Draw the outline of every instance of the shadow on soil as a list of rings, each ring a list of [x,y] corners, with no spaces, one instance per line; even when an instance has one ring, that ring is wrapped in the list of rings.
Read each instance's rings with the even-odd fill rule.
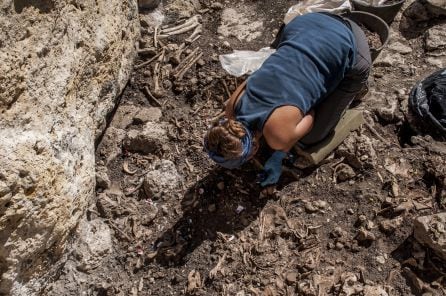
[[[187,255],[191,253],[206,240],[214,241],[218,239],[227,240],[233,235],[241,231],[256,219],[267,202],[267,198],[259,199],[260,187],[256,183],[257,170],[250,168],[244,170],[228,171],[218,168],[189,188],[182,201],[183,215],[171,228],[163,233],[155,242],[154,248],[157,252],[156,261],[162,265],[180,265],[185,263]]]
[[[424,293],[435,295],[436,291],[436,287],[433,287],[438,280],[439,284],[446,273],[446,268],[442,262],[442,260],[429,249],[427,249],[419,245],[412,235],[410,236],[391,254],[393,258],[401,263],[402,267],[402,274],[411,290],[414,295],[425,295]]]

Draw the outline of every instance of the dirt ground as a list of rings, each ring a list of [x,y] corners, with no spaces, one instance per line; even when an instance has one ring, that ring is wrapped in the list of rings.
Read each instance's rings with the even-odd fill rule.
[[[380,295],[445,295],[446,265],[433,253],[412,239],[413,219],[421,215],[444,211],[446,206],[446,145],[423,134],[423,129],[414,128],[413,119],[407,112],[408,95],[415,82],[438,68],[426,62],[424,32],[435,25],[445,23],[442,19],[405,27],[410,21],[399,15],[391,27],[391,41],[374,65],[370,78],[370,92],[356,108],[363,109],[368,123],[352,135],[320,166],[301,170],[292,167],[293,173],[282,177],[274,197],[261,197],[256,166],[249,164],[238,170],[227,171],[214,165],[202,150],[202,137],[211,121],[221,110],[228,96],[243,79],[234,78],[223,72],[217,56],[239,48],[257,50],[271,43],[285,13],[296,1],[229,1],[219,4],[206,0],[196,1],[186,8],[174,7],[179,1],[164,2],[164,25],[175,25],[179,16],[201,15],[202,36],[187,47],[180,60],[197,47],[203,54],[182,79],[169,79],[167,73],[175,74],[177,48],[193,31],[160,40],[155,51],[159,54],[165,44],[164,57],[158,68],[159,57],[145,66],[137,66],[153,57],[151,51],[141,51],[136,68],[107,131],[97,149],[97,164],[109,175],[98,183],[97,198],[88,211],[87,219],[102,219],[112,230],[112,245],[99,264],[85,271],[73,264],[80,256],[72,249],[58,266],[52,281],[45,290],[44,295]],[[262,21],[254,30],[260,35],[249,42],[218,33],[222,15],[227,7],[243,13],[248,21]],[[130,131],[141,132],[147,128],[146,120],[155,122],[148,127],[164,129],[150,139],[129,137]],[[153,48],[153,28],[143,22],[141,48]],[[148,119],[137,112],[149,107],[161,110],[160,118]],[[161,93],[155,93],[153,74],[157,67],[162,74]],[[135,148],[137,141],[153,143],[153,149]],[[159,169],[151,182],[147,181],[146,173]],[[171,161],[175,166],[158,164],[161,159]],[[165,186],[155,190],[157,180]],[[413,2],[409,0],[403,11]]]

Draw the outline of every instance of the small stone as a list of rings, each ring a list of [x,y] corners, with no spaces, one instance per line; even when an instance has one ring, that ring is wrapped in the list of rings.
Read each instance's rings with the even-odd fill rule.
[[[214,204],[210,204],[208,207],[208,211],[211,212],[211,213],[216,211],[216,205]]]
[[[400,54],[394,53],[394,54],[386,52],[382,52],[378,57],[374,63],[374,66],[379,67],[391,67],[400,65],[405,63],[404,59]]]
[[[361,224],[365,224],[366,220],[367,222],[367,217],[364,215],[359,215],[358,220],[359,223]]]
[[[326,209],[328,207],[328,203],[326,201],[320,200],[316,200],[318,201],[314,201],[313,204],[315,206],[320,209]]]
[[[385,264],[386,260],[384,256],[380,255],[375,258],[377,262],[381,264]]]
[[[123,147],[128,151],[133,152],[137,152],[145,154],[149,154],[157,152],[162,151],[163,144],[168,141],[167,134],[166,130],[162,126],[161,124],[148,121],[145,125],[142,131],[136,130],[131,130],[127,133],[126,137],[123,142]]]
[[[353,209],[349,208],[348,210],[347,208],[347,213],[351,215],[353,215],[355,213]]]
[[[360,229],[356,237],[357,240],[361,242],[364,242],[375,241],[376,239],[375,235],[371,232],[364,229]]]
[[[337,175],[337,181],[342,182],[346,181],[355,177],[356,175],[356,174],[353,169],[349,165],[341,163],[336,169]]]
[[[400,225],[396,225],[399,224],[394,222],[395,219],[391,220],[385,220],[380,222],[379,225],[379,230],[387,234],[390,234],[394,232],[402,224],[400,223],[399,223]]]
[[[295,272],[288,272],[286,275],[286,281],[288,285],[292,285],[296,283],[297,281],[297,273]]]
[[[217,188],[222,191],[222,189],[223,191],[225,187],[225,183],[224,182],[220,182],[218,183],[217,184]]]
[[[365,296],[389,296],[387,292],[382,288],[384,287],[377,285],[379,286],[371,285],[367,285],[364,287],[363,294]]]
[[[412,48],[400,42],[395,42],[389,45],[389,49],[390,49],[397,52],[401,54],[408,54],[412,52]]]
[[[111,230],[108,225],[104,223],[101,219],[96,219],[89,221],[85,220],[80,221],[77,231],[79,239],[76,243],[74,254],[78,260],[77,268],[84,272],[93,269],[111,252],[112,248]]]
[[[333,236],[336,237],[342,237],[346,236],[346,233],[341,227],[337,226],[338,227],[335,227],[332,233]]]
[[[342,243],[339,242],[338,241],[335,245],[336,250],[341,250],[345,247],[344,246]]]
[[[112,192],[106,191],[108,192],[98,194],[98,198],[96,204],[96,206],[101,217],[106,218],[112,218],[117,215],[121,214],[121,209],[117,201],[121,198],[122,194],[122,192]]]
[[[161,208],[163,214],[166,215],[169,213],[169,210],[167,206],[166,205],[162,205]]]
[[[312,203],[307,201],[305,204],[305,208],[306,212],[311,213],[317,212],[318,210]]]
[[[162,112],[160,108],[148,107],[150,108],[141,108],[136,114],[133,118],[133,122],[137,124],[143,124],[150,121],[153,122],[159,122],[161,117],[162,117]]]
[[[224,47],[229,48],[231,47],[230,43],[228,41],[224,41],[223,44]]]
[[[224,8],[222,7],[224,7],[222,3],[218,2],[215,2],[211,4],[210,8],[217,10],[220,10]]]
[[[399,191],[399,186],[396,182],[392,182],[391,189],[391,193],[393,197],[398,197],[399,195],[400,189]]]
[[[148,198],[158,198],[164,195],[173,195],[174,191],[179,187],[182,181],[181,177],[178,173],[176,169],[175,164],[169,160],[161,160],[152,164],[152,170],[147,173],[144,180],[143,186],[146,194]]]
[[[276,278],[276,279],[275,283],[278,289],[283,289],[284,287],[284,283],[280,278]]]
[[[206,64],[204,60],[203,59],[199,59],[197,62],[197,65],[202,66],[204,66]]]
[[[446,66],[446,59],[443,57],[427,57],[426,60],[427,63],[433,66],[440,68],[442,68]]]
[[[408,212],[414,208],[413,202],[409,200],[409,201],[404,202],[400,204],[394,209],[394,213],[396,214],[400,214],[403,213]]]
[[[151,224],[152,222],[156,217],[158,213],[158,209],[155,205],[155,204],[147,202],[148,201],[142,201],[138,207],[138,214],[141,224],[147,226]],[[162,211],[165,215],[167,215],[169,211],[169,210],[165,205],[161,207]]]
[[[374,222],[369,220],[367,220],[366,224],[365,222],[365,227],[367,230],[371,230],[375,228],[376,227]]]

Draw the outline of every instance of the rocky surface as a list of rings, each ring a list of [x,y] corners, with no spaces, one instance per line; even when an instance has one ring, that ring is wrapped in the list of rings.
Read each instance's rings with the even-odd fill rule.
[[[97,188],[96,203],[87,210],[87,218],[92,221],[100,219],[111,228],[112,252],[101,259],[100,264],[85,272],[78,270],[81,262],[75,251],[75,242],[66,248],[70,251],[54,270],[54,280],[45,285],[44,295],[278,295],[390,295],[446,295],[445,263],[443,259],[413,237],[413,221],[418,217],[444,212],[446,208],[446,144],[424,133],[409,119],[408,96],[411,86],[439,68],[425,62],[429,58],[439,59],[425,48],[426,31],[442,25],[442,20],[433,18],[421,1],[408,0],[392,24],[390,45],[381,52],[387,63],[375,62],[369,80],[370,92],[355,107],[364,110],[366,125],[350,135],[338,149],[317,167],[300,170],[291,166],[286,168],[273,195],[266,197],[256,181],[259,171],[254,162],[236,170],[224,170],[214,165],[203,151],[202,138],[210,123],[221,111],[228,96],[245,79],[230,77],[222,69],[217,56],[237,49],[257,50],[271,43],[285,13],[296,0],[258,1],[165,0],[154,12],[140,12],[142,29],[137,65],[114,118],[96,152],[97,167],[106,167],[110,183],[109,189]],[[263,23],[262,35],[248,42],[217,34],[226,8]],[[134,151],[131,145],[121,145],[129,133],[144,135],[147,123],[164,129],[166,137],[159,138],[160,151]],[[174,28],[183,25],[194,15],[199,15],[186,32],[160,37]],[[161,116],[144,122],[140,109],[159,107]],[[177,178],[163,178],[176,173],[181,176],[181,184],[169,187]],[[260,150],[259,159],[266,158],[268,151]],[[165,169],[154,165],[169,161]],[[198,39],[190,38],[197,27]],[[157,25],[160,40],[155,39]]]
[[[219,34],[225,37],[234,37],[241,41],[245,40],[249,42],[261,36],[262,35],[261,31],[263,27],[263,22],[259,20],[255,19],[255,15],[238,11],[232,8],[228,8],[223,10],[221,18],[221,24],[218,30]]]
[[[443,0],[426,0],[427,7],[429,11],[435,15],[446,15],[446,2]]]
[[[63,252],[66,239],[79,220],[94,195],[95,180],[94,142],[106,125],[106,116],[114,108],[118,96],[126,84],[131,70],[135,54],[134,44],[139,35],[139,27],[136,1],[64,1],[52,0],[30,1],[6,0],[0,4],[0,146],[0,269],[1,273],[0,292],[13,295],[28,295],[40,286],[33,278],[47,269]]]
[[[414,221],[414,236],[420,243],[425,245],[429,247],[433,250],[446,261],[446,212],[445,212],[432,215],[419,217]]]

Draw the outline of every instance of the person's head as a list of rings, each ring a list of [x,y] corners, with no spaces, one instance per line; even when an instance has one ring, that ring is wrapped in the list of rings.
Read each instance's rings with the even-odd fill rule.
[[[208,153],[210,158],[223,167],[231,169],[236,168],[240,166],[254,156],[257,150],[258,146],[256,139],[252,136],[251,131],[240,122],[230,119],[224,119],[215,124],[209,129],[204,138],[204,144],[205,148]]]

